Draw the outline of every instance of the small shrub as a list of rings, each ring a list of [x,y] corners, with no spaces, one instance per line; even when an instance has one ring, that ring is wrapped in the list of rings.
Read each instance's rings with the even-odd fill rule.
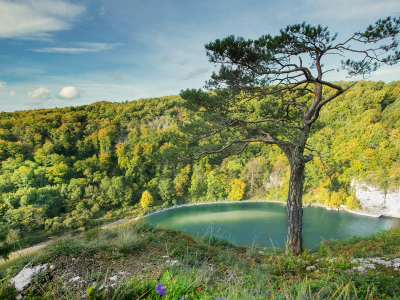
[[[12,286],[8,284],[5,282],[0,282],[0,299],[9,300],[14,300],[18,294],[18,293],[13,285]]]
[[[84,233],[84,238],[88,241],[90,241],[99,237],[101,229],[98,227],[96,227]]]
[[[119,232],[118,235],[115,240],[114,245],[117,249],[119,253],[123,254],[127,254],[141,247],[142,246],[142,242],[139,235],[137,233],[124,229]]]

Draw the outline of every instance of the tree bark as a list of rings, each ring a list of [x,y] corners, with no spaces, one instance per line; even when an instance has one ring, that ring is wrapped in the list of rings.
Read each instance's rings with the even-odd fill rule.
[[[304,173],[305,165],[303,161],[303,157],[301,155],[295,162],[291,163],[291,167],[289,184],[289,188],[287,206],[287,244],[288,250],[294,255],[298,255],[303,252],[302,241],[302,217],[303,213],[302,200],[303,189],[304,179]]]
[[[287,202],[287,236],[286,240],[287,246],[286,253],[291,253],[294,255],[298,255],[303,252],[302,239],[302,231],[303,227],[302,220],[303,211],[302,202],[303,189],[305,174],[305,160],[303,156],[304,147],[297,145],[296,146],[287,144],[279,145],[288,158],[290,165],[290,171],[289,188]]]

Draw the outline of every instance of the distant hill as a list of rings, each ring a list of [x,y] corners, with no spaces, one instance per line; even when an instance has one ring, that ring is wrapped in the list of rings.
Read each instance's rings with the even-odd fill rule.
[[[204,158],[194,163],[176,158],[184,157],[186,151],[198,149],[200,144],[188,144],[190,132],[181,128],[182,124],[195,123],[190,113],[182,105],[183,101],[178,95],[120,103],[101,102],[90,105],[57,109],[43,109],[0,114],[0,216],[13,228],[25,231],[40,230],[54,231],[92,226],[95,219],[137,214],[142,193],[147,190],[151,194],[155,205],[224,199],[260,198],[285,200],[288,188],[289,168],[285,157],[278,148],[268,147],[262,144],[252,144],[239,155],[222,155]],[[400,185],[400,81],[390,83],[361,81],[345,94],[323,109],[309,141],[310,148],[317,150],[314,154],[315,159],[307,165],[304,201],[322,203],[334,206],[344,204],[353,209],[358,204],[350,185],[351,180],[357,180],[377,186],[387,191]]]

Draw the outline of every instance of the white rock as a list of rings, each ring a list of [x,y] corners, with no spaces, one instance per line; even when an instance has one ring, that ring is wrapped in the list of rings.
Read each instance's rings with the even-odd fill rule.
[[[397,191],[389,192],[385,193],[384,191],[372,186],[362,183],[357,183],[353,180],[351,184],[355,187],[356,197],[359,200],[363,210],[371,211],[377,213],[395,217],[400,217],[400,189],[397,189]]]
[[[353,267],[353,269],[358,271],[359,272],[363,273],[366,272],[365,268],[362,266],[358,266],[360,267]]]
[[[310,266],[306,268],[307,271],[311,271],[315,269],[315,266]]]
[[[46,270],[48,266],[44,265],[39,265],[32,268],[29,268],[25,266],[17,275],[10,280],[10,283],[15,285],[16,290],[21,291],[22,291],[27,287],[28,287],[31,281],[31,279],[35,277],[40,273]]]
[[[117,281],[118,280],[118,276],[116,275],[117,276],[110,277],[109,280],[112,281]]]
[[[264,252],[263,251],[259,251],[260,254],[264,254]]]
[[[171,266],[175,265],[179,265],[179,261],[177,260],[170,260],[172,261],[168,260],[167,259],[166,264],[170,264]]]
[[[365,268],[374,269],[372,270],[376,269],[374,265],[372,264],[364,264],[363,267]]]
[[[80,276],[75,276],[77,277],[74,277],[70,279],[69,278],[69,282],[73,283],[77,282],[80,278]]]
[[[388,261],[377,259],[376,262],[377,264],[388,267],[392,266],[392,263],[389,261]]]

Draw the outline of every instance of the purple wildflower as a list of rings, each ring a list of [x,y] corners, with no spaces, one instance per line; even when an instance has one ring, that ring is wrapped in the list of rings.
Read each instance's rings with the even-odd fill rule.
[[[178,300],[187,300],[187,298],[183,297]]]
[[[158,282],[155,288],[156,292],[160,295],[162,295],[162,296],[166,294],[167,290],[166,287],[159,283]]]
[[[220,298],[215,298],[215,300],[226,300],[228,299]]]

